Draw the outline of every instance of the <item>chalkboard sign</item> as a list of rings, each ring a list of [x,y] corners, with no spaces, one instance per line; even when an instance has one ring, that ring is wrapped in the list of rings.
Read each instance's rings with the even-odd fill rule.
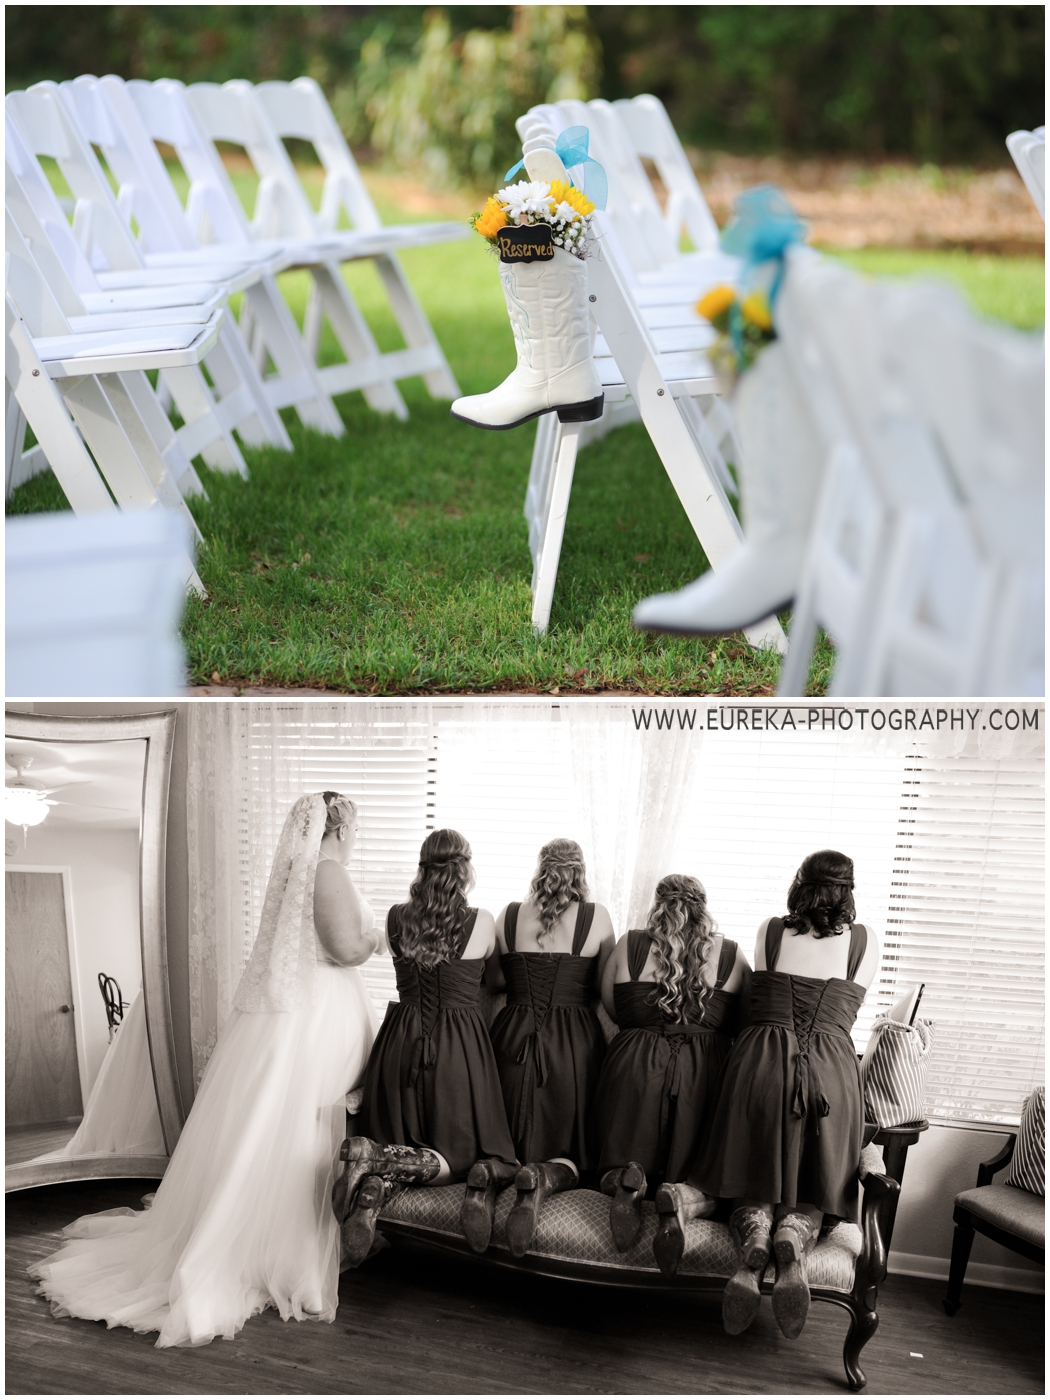
[[[507,263],[527,263],[552,260],[554,251],[552,227],[548,225],[536,225],[519,227],[506,227],[500,230],[497,236],[501,261]]]

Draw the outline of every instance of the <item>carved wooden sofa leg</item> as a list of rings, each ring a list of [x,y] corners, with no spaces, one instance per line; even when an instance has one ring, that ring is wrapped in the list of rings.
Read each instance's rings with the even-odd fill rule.
[[[850,1312],[851,1320],[843,1350],[843,1360],[849,1389],[857,1393],[867,1385],[867,1378],[859,1363],[860,1353],[880,1325],[876,1309],[878,1287],[886,1277],[888,1253],[885,1231],[895,1198],[899,1192],[899,1183],[884,1175],[870,1172],[863,1178],[864,1192],[862,1214],[863,1250],[857,1262],[853,1291],[848,1300],[841,1300],[841,1304]]]

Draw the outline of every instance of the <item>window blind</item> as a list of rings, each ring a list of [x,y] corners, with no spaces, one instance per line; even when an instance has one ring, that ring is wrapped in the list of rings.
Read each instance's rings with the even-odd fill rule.
[[[926,987],[919,1014],[933,1022],[933,1048],[928,1086],[928,1117],[941,1121],[1017,1124],[1024,1096],[1044,1077],[1044,773],[1042,760],[1015,761],[957,757],[950,760],[910,759],[905,775],[882,960],[877,983],[877,1006],[886,1010],[907,986],[922,982]]]

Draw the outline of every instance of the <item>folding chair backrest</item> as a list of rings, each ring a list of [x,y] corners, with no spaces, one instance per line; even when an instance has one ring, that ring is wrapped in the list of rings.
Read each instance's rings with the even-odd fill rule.
[[[655,96],[643,94],[630,99],[619,99],[613,105],[638,155],[652,160],[668,193],[668,205],[664,212],[664,219],[676,248],[683,226],[698,252],[713,253],[719,249],[719,230],[694,173],[692,166],[662,102]]]
[[[62,263],[66,272],[79,292],[93,292],[98,290],[98,281],[74,236],[68,219],[41,165],[24,140],[9,110],[5,115],[5,159],[7,171],[7,198],[15,218],[27,239],[31,238],[31,224],[22,222],[22,209],[28,205]]]
[[[13,224],[32,257],[50,292],[66,317],[85,314],[85,307],[75,286],[45,227],[40,220],[9,160],[5,160],[5,203],[8,220]],[[8,252],[13,252],[13,246],[9,241]]]
[[[316,232],[315,215],[285,148],[269,128],[254,98],[251,84],[244,80],[232,80],[224,84],[196,83],[186,89],[187,100],[203,132],[213,141],[226,141],[243,147],[260,181],[251,226],[253,236],[261,238],[311,238]]]
[[[181,203],[154,144],[143,125],[121,79],[113,77],[100,80],[89,74],[61,85],[62,96],[90,143],[99,148],[119,186],[117,203],[129,227],[137,224],[137,237],[144,254],[191,249],[194,245]]]
[[[55,160],[76,201],[73,220],[73,234],[92,267],[114,271],[143,268],[143,260],[117,205],[112,189],[93,151],[68,111],[57,84],[49,81],[36,84],[27,91],[9,93],[5,100],[8,111],[30,151],[37,157],[49,157]]]
[[[362,179],[357,165],[321,88],[311,77],[301,77],[289,83],[274,81],[257,84],[251,92],[271,132],[280,140],[295,138],[312,143],[326,173],[320,211],[315,217],[316,231],[329,232],[337,228],[341,209],[345,210],[351,225],[355,230],[372,232],[382,228],[382,222]]]
[[[143,80],[132,80],[125,84],[125,90],[151,140],[169,145],[173,148],[191,184],[184,217],[191,236],[196,243],[238,245],[249,243],[252,236],[249,222],[212,138],[197,117],[197,109],[189,100],[185,86],[176,79],[162,79],[151,83]]]
[[[1041,216],[1045,219],[1045,128],[1041,127],[1033,131],[1017,131],[1007,137],[1006,144],[1022,178]]]
[[[69,323],[58,300],[51,290],[18,226],[13,217],[9,206],[5,206],[6,290],[33,337],[70,335],[71,331]]]

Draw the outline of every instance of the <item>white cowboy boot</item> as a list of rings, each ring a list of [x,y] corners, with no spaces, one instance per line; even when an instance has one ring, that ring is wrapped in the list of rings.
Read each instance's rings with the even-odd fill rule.
[[[462,397],[451,405],[452,416],[485,429],[508,429],[553,410],[562,422],[586,422],[602,417],[604,396],[593,358],[594,328],[587,299],[587,270],[584,260],[555,247],[552,260],[520,264],[500,263],[500,275],[516,345],[517,366],[502,384],[489,393]]]
[[[788,605],[796,593],[824,466],[825,450],[791,372],[783,346],[775,343],[765,349],[740,383],[735,409],[743,456],[740,466],[745,541],[716,572],[711,570],[675,593],[658,594],[642,600],[634,609],[633,622],[638,629],[694,635],[721,634],[743,629]]]

